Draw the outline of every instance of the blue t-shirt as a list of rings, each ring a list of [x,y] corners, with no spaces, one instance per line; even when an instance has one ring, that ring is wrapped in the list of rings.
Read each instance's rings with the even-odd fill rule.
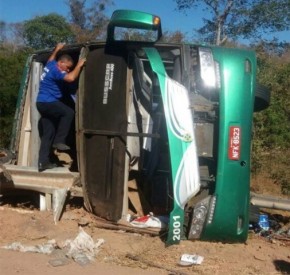
[[[48,62],[44,68],[42,73],[41,78],[38,96],[36,101],[39,102],[54,102],[60,100],[58,99],[62,97],[62,87],[64,83],[63,79],[65,78],[66,72],[60,70],[57,65],[57,61],[53,60]]]

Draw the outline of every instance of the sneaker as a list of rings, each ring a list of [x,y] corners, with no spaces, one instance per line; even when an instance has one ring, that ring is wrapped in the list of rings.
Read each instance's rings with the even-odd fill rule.
[[[57,144],[53,144],[53,148],[58,150],[61,151],[65,151],[70,150],[70,147],[68,145],[61,143],[55,143]]]
[[[57,167],[58,166],[54,163],[51,163],[50,162],[43,164],[44,163],[39,163],[38,167],[38,171],[41,172],[47,169],[52,169]]]

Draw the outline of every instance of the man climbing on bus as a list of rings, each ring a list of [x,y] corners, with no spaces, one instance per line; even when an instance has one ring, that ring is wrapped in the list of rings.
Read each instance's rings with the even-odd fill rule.
[[[36,102],[37,109],[41,115],[39,123],[39,130],[41,141],[39,152],[38,167],[39,172],[56,167],[56,163],[51,163],[49,156],[52,148],[62,151],[70,150],[70,147],[66,143],[66,138],[69,132],[74,116],[74,110],[62,102],[61,99],[63,97],[64,87],[65,83],[70,83],[76,80],[86,60],[85,58],[80,58],[73,70],[71,70],[74,65],[73,59],[69,55],[65,54],[62,55],[56,60],[58,52],[66,45],[62,43],[58,43],[48,60],[41,76],[40,87]]]

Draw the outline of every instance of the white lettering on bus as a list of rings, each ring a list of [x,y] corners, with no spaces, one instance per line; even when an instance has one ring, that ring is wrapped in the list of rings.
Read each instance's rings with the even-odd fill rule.
[[[239,127],[233,127],[235,126],[231,127],[230,128],[230,136],[229,153],[229,158],[233,160],[235,160],[239,159],[240,155],[240,144],[241,132]]]
[[[108,102],[109,95],[109,91],[112,91],[113,87],[113,83],[114,75],[115,65],[112,63],[108,63],[106,64],[105,75],[104,83],[103,100],[103,104],[107,104]]]
[[[181,237],[181,229],[180,216],[173,216],[173,221],[174,219],[173,226],[173,241],[180,241]]]

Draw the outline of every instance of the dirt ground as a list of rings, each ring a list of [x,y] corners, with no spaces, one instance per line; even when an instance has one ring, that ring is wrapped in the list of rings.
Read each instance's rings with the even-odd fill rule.
[[[58,223],[54,224],[52,212],[40,211],[31,204],[30,198],[18,196],[13,198],[3,196],[0,209],[0,273],[4,275],[17,274],[29,275],[44,274],[64,275],[81,274],[125,274],[209,274],[290,274],[290,237],[279,235],[262,236],[258,233],[250,232],[248,241],[243,244],[212,243],[197,241],[183,241],[178,245],[166,247],[160,238],[137,233],[131,233],[120,230],[110,230],[97,227],[97,221],[95,217],[84,210],[80,202],[68,202],[66,209]],[[63,248],[62,244],[67,240],[74,240],[79,232],[79,226],[96,242],[100,239],[104,240],[92,262],[83,265],[66,256],[62,249],[56,249],[49,255],[38,253],[13,251],[2,247],[18,242],[25,247],[30,246],[41,246],[54,239],[59,247]],[[185,253],[190,254],[195,254],[205,257],[201,265],[179,266],[180,256]],[[280,225],[290,231],[290,212],[277,215],[280,219]]]

